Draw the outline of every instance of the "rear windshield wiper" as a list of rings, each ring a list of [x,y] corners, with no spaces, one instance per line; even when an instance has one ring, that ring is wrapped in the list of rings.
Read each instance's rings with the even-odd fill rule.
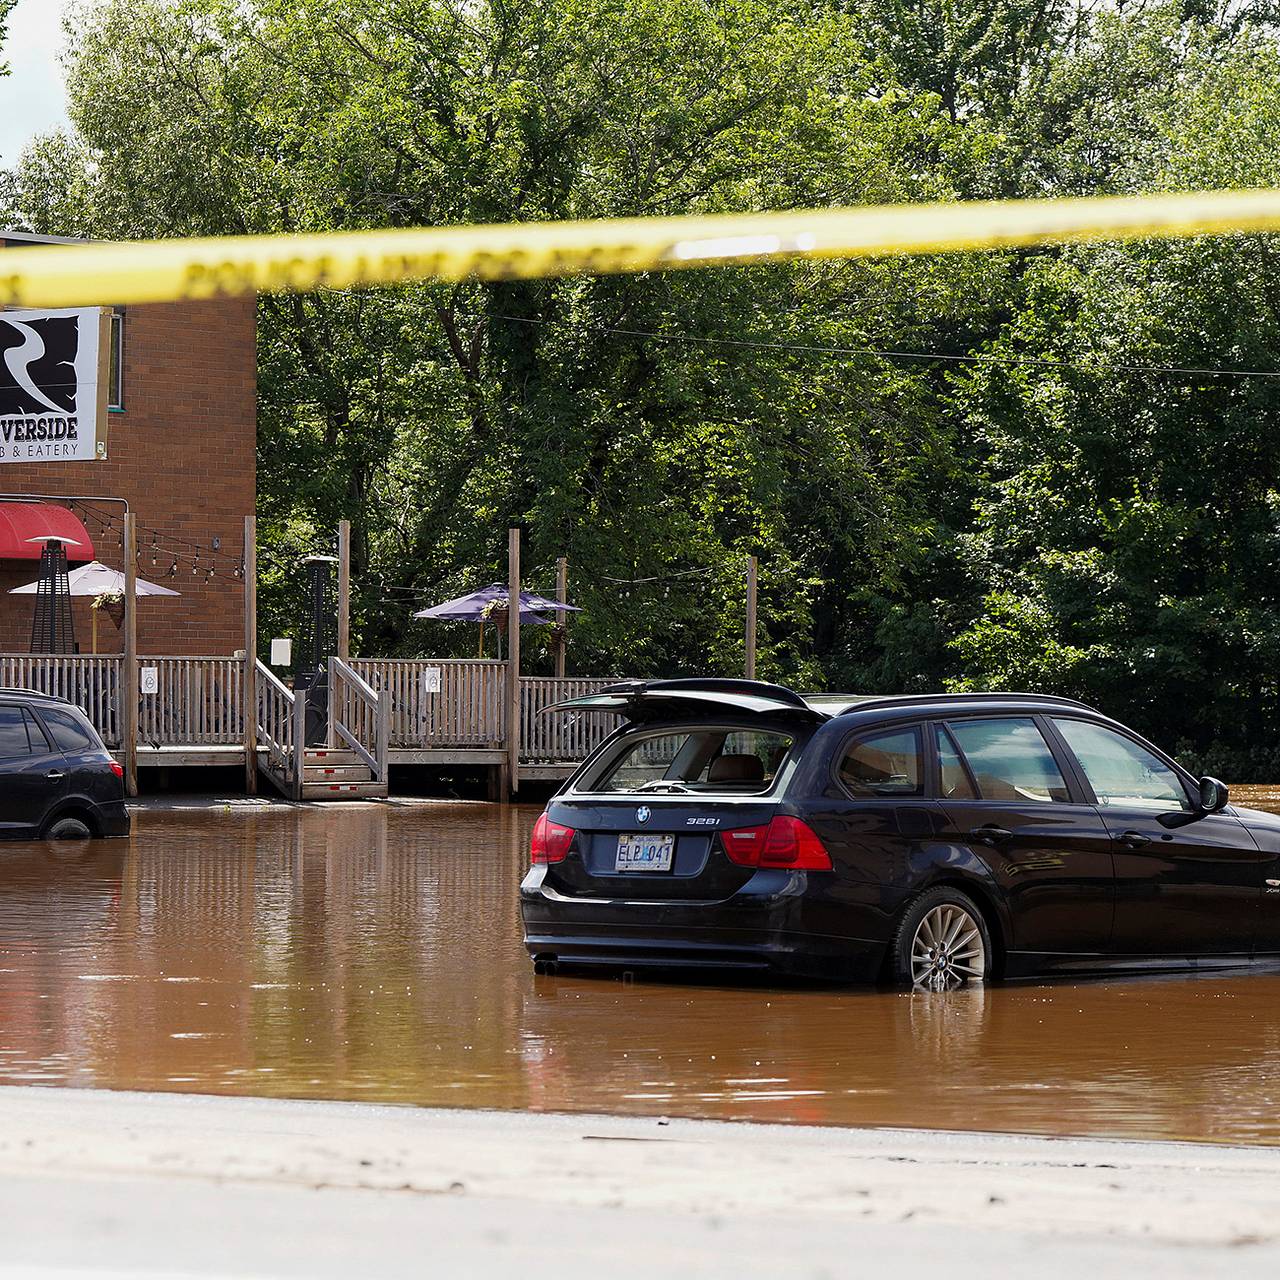
[[[660,791],[673,793],[694,794],[693,789],[681,783],[672,780],[658,779],[643,784],[633,790],[637,792],[656,792]]]

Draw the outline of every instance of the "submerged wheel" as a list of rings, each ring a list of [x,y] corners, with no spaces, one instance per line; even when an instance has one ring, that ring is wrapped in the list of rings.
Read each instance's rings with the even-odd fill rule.
[[[46,833],[45,838],[49,840],[87,840],[91,838],[92,833],[86,823],[79,818],[71,817],[66,817],[57,820],[52,824]]]
[[[908,906],[899,923],[891,949],[892,976],[898,985],[927,990],[947,990],[969,983],[984,983],[991,974],[992,946],[989,931],[980,910],[968,895],[949,886],[925,891]]]

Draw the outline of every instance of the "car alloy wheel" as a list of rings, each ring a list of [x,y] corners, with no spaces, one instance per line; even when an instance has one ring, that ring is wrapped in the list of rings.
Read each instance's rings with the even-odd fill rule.
[[[933,990],[950,989],[968,982],[982,982],[987,975],[987,952],[982,925],[966,908],[955,902],[942,902],[926,911],[917,924],[910,947],[911,982],[914,987]]]

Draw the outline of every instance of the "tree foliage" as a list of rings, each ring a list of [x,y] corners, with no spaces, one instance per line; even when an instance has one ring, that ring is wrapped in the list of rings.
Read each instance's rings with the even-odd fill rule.
[[[407,620],[411,608],[499,578],[508,524],[524,528],[530,585],[549,589],[556,556],[568,555],[581,615],[570,650],[576,669],[630,673],[732,672],[741,668],[744,556],[761,557],[762,673],[806,685],[893,690],[952,684],[1046,689],[1083,695],[1196,752],[1265,752],[1280,726],[1275,578],[1280,548],[1276,376],[1280,325],[1276,248],[1269,237],[532,282],[268,296],[260,302],[260,464],[264,618],[273,629],[288,626],[300,555],[328,545],[339,517],[355,526],[358,642],[366,653],[463,652],[471,638]],[[74,133],[37,140],[15,170],[16,207],[33,226],[60,233],[129,236],[582,218],[958,198],[1278,185],[1280,54],[1268,4],[1084,7],[1047,0],[872,0],[867,4],[756,0],[109,0],[81,15],[69,75]]]

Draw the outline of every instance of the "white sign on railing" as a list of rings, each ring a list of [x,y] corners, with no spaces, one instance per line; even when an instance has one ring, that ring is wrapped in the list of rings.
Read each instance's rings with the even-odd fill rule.
[[[439,693],[441,689],[441,670],[437,667],[427,667],[422,670],[422,690],[427,693]]]
[[[158,668],[153,666],[144,666],[139,669],[140,683],[140,693],[154,695],[159,692]]]

